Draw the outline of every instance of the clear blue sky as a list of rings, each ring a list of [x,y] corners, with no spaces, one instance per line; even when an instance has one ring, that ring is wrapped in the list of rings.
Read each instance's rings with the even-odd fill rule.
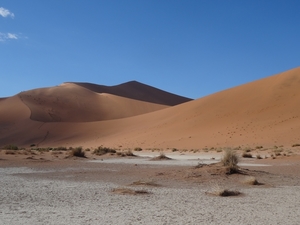
[[[197,98],[300,66],[300,0],[251,0],[247,1],[235,0],[53,0],[0,0],[0,97],[12,96],[22,91],[42,87],[54,86],[67,81],[88,82],[106,85],[114,85],[134,80],[174,93],[188,97]]]

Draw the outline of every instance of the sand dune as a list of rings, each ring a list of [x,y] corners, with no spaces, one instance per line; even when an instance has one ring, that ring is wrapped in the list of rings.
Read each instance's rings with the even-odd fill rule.
[[[3,126],[3,124],[9,124],[14,123],[27,118],[30,116],[30,111],[26,106],[20,99],[18,96],[12,96],[14,97],[0,99],[0,126]]]
[[[130,99],[105,93],[99,94],[71,83],[67,83],[60,86],[48,88],[44,88],[23,92],[18,95],[24,103],[28,106],[31,111],[30,119],[43,122],[85,122],[107,120],[129,117],[162,109],[168,106]]]
[[[124,97],[132,99],[159,104],[172,106],[176,105],[192,100],[188,98],[176,95],[144,84],[140,83],[136,81],[131,81],[129,82],[114,86],[107,86],[88,83],[84,83],[74,82],[73,83],[90,90],[99,93],[106,93]]]
[[[83,123],[63,123],[59,122],[45,123],[30,120],[17,123],[11,126],[11,131],[2,136],[0,146],[15,138],[16,144],[25,145],[38,142],[42,146],[68,145],[80,145],[89,147],[103,145],[115,147],[133,147],[140,146],[144,148],[173,148],[194,148],[226,146],[247,146],[266,145],[270,146],[279,145],[290,146],[295,143],[300,143],[299,133],[300,129],[300,67],[292,70],[260,80],[219,92],[209,96],[157,111],[146,114],[120,119]],[[30,129],[30,134],[26,131]]]

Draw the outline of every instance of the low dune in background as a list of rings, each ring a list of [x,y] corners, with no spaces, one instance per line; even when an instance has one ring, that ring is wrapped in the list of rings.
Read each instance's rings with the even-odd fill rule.
[[[22,146],[28,146],[33,143],[42,147],[54,146],[76,146],[95,147],[101,145],[113,147],[174,148],[192,148],[236,146],[254,146],[261,145],[266,146],[283,145],[290,146],[296,143],[300,143],[300,67],[292,70],[210,95],[193,101],[189,101],[170,107],[172,101],[168,102],[166,94],[160,99],[167,99],[162,102],[151,100],[151,98],[159,99],[160,94],[165,92],[146,86],[147,98],[141,99],[134,98],[134,96],[144,96],[140,93],[136,94],[133,90],[143,90],[144,85],[136,82],[113,86],[115,90],[105,94],[101,92],[105,86],[82,83],[66,83],[61,86],[50,88],[32,90],[0,101],[0,146],[13,143]],[[128,84],[134,84],[132,89],[126,88]],[[179,96],[167,94],[175,99]],[[116,92],[120,86],[122,91]],[[133,91],[125,94],[128,89]],[[103,108],[102,105],[108,106]]]
[[[60,86],[48,88],[44,88],[23,92],[18,95],[23,102],[31,111],[31,119],[36,121],[47,122],[86,122],[108,120],[129,117],[162,109],[168,107],[168,105],[163,105],[126,98],[106,93],[96,93],[87,89],[71,83],[67,83]]]

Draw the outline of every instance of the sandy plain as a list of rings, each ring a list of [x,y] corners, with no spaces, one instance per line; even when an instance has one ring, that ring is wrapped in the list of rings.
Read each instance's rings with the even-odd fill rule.
[[[159,154],[154,152],[137,152],[142,156],[125,158],[105,156],[96,156],[87,152],[88,157],[84,159],[75,157],[67,158],[68,152],[55,153],[51,152],[9,155],[3,149],[0,154],[0,174],[1,178],[0,207],[0,224],[8,225],[27,224],[296,224],[300,224],[300,179],[298,172],[300,168],[300,157],[296,154],[258,160],[254,158],[249,159],[241,158],[240,168],[243,174],[237,174],[227,175],[218,163],[222,153],[213,152],[207,153],[181,153],[166,152],[167,156],[174,158],[174,163],[170,164],[165,161],[158,163],[144,163],[150,161],[151,157]],[[207,194],[221,188],[242,192],[240,196],[221,197]],[[255,177],[262,185],[250,185],[243,182],[250,177]],[[137,192],[126,193],[126,189]],[[218,164],[203,165],[214,162]],[[200,163],[201,167],[195,168]]]

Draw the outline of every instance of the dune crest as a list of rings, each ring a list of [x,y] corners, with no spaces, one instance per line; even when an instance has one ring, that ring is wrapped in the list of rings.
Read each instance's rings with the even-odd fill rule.
[[[72,82],[72,83],[98,93],[107,93],[128,98],[137,100],[159,104],[172,106],[187,102],[192,100],[192,99],[177,95],[161,90],[145,84],[140,83],[136,81],[131,81],[119,85],[111,86],[107,86],[88,83]]]

